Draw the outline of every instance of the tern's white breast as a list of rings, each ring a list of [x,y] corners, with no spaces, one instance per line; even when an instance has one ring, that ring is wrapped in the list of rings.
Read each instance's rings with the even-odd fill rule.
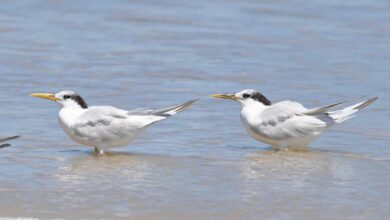
[[[249,135],[253,138],[261,142],[268,144],[273,145],[277,144],[277,141],[273,140],[273,139],[266,136],[265,132],[262,132],[261,119],[260,115],[265,107],[258,105],[254,104],[252,105],[248,105],[243,107],[241,111],[241,120],[244,127]]]
[[[88,146],[94,146],[94,143],[92,143],[86,139],[77,136],[72,128],[76,121],[79,117],[81,115],[85,112],[85,109],[70,107],[64,107],[60,110],[58,119],[60,124],[64,131],[71,139],[80,144]]]
[[[258,125],[252,121],[250,121],[250,117],[249,119],[246,115],[241,114],[241,121],[245,129],[250,136],[256,140],[271,145],[275,145],[276,143],[276,141],[269,138],[265,135],[260,132],[259,132],[258,128],[257,130],[253,129]]]

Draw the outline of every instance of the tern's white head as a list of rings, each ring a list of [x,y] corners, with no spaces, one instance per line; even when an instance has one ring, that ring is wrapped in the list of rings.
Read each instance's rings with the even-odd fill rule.
[[[266,106],[270,106],[271,102],[263,95],[259,92],[255,90],[251,89],[248,89],[232,94],[217,94],[211,95],[211,97],[216,98],[228,99],[237,101],[238,102],[244,107],[245,106],[254,104],[258,104]]]
[[[88,106],[86,102],[84,101],[82,97],[75,92],[71,91],[62,91],[55,94],[47,93],[37,93],[29,94],[34,97],[42,98],[54,101],[60,104],[64,107],[70,107],[81,108],[85,109],[89,107]]]

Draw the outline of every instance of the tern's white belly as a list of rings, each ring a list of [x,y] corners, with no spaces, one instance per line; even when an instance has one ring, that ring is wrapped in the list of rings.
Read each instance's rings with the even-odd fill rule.
[[[254,139],[267,144],[272,145],[272,146],[277,145],[277,143],[276,141],[266,137],[267,136],[261,135],[261,134],[254,131],[245,119],[243,119],[241,120],[244,127],[248,134]]]
[[[297,137],[272,137],[266,136],[267,132],[262,129],[264,129],[268,128],[265,126],[263,127],[256,123],[252,124],[247,120],[249,119],[241,115],[241,120],[248,134],[254,139],[259,141],[270,145],[274,147],[280,148],[293,147],[299,147],[306,146],[313,140],[319,136],[321,132],[319,131],[314,131],[311,133],[306,134],[308,135]]]
[[[125,120],[122,124],[116,124],[112,121],[107,121],[102,120],[102,123],[93,123],[85,122],[79,118],[84,110],[71,109],[63,108],[59,114],[59,122],[61,126],[65,132],[71,139],[80,144],[92,147],[106,148],[126,146],[135,138],[137,134],[141,132],[144,129],[128,125]],[[98,119],[95,121],[99,121]]]
[[[119,136],[111,134],[107,134],[106,132],[102,132],[106,134],[103,135],[101,130],[96,129],[96,131],[92,131],[89,133],[84,133],[83,136],[77,135],[73,129],[71,128],[61,120],[59,120],[61,126],[65,132],[71,139],[80,144],[92,147],[97,147],[105,149],[106,148],[116,147],[120,147],[128,145],[141,131],[140,129],[134,130],[130,132],[126,132],[126,135]]]

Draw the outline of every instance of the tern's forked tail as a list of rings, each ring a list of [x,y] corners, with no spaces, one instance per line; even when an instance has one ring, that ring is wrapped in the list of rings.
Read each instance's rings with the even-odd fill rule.
[[[371,104],[377,100],[379,98],[377,97],[373,97],[375,98],[371,98],[365,101],[360,102],[354,105],[346,107],[346,108],[340,110],[332,111],[328,112],[329,116],[333,119],[335,123],[341,123],[350,118],[354,117],[356,112]]]

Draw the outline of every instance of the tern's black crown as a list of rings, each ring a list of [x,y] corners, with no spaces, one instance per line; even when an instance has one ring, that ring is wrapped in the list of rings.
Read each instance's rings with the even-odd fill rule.
[[[265,96],[258,92],[257,92],[253,94],[252,97],[255,100],[262,103],[267,106],[271,105],[272,104],[271,101],[268,100]]]
[[[80,107],[84,109],[88,108],[88,105],[87,104],[81,96],[77,94],[73,94],[71,95],[64,95],[64,100],[69,99],[70,99],[76,102]]]

